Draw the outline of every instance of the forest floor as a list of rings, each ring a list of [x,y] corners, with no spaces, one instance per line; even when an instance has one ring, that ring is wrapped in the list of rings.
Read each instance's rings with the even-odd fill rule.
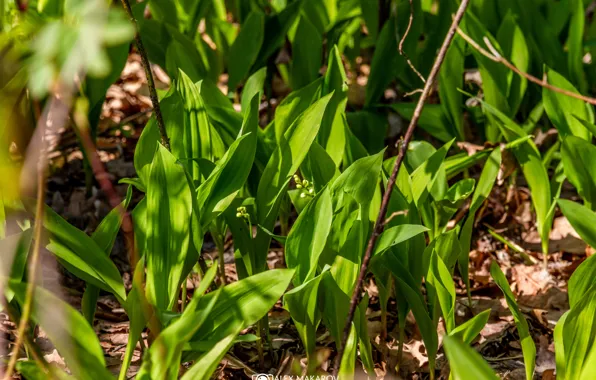
[[[455,277],[458,294],[456,313],[461,322],[486,309],[491,309],[490,319],[474,346],[503,378],[524,379],[524,366],[515,324],[501,292],[490,277],[489,268],[491,261],[496,260],[504,271],[528,323],[537,348],[536,372],[539,379],[553,379],[555,366],[553,342],[553,330],[556,322],[569,307],[566,284],[573,271],[591,252],[562,215],[556,215],[551,236],[548,269],[544,270],[528,189],[520,176],[495,187],[485,206],[479,213],[470,255],[471,301],[470,306],[461,278]],[[108,90],[100,124],[97,143],[98,152],[114,184],[123,177],[135,177],[133,162],[134,149],[143,127],[150,115],[151,107],[144,73],[138,56],[132,53],[119,81]],[[47,203],[72,224],[90,234],[110,209],[105,195],[94,185],[87,189],[81,153],[73,130],[64,130],[51,155],[52,166],[47,189]],[[421,338],[412,317],[408,319],[403,359],[397,375],[388,373],[388,364],[396,360],[398,348],[398,334],[394,300],[390,302],[388,321],[388,338],[381,342],[381,323],[378,293],[374,280],[370,278],[366,283],[371,302],[367,311],[369,334],[372,340],[378,376],[388,378],[428,378],[427,360]],[[105,352],[107,364],[114,373],[118,372],[128,338],[128,321],[123,309],[113,296],[101,295],[94,326]],[[267,366],[280,375],[289,373],[304,357],[300,341],[287,313],[279,302],[269,316],[273,356],[267,356]],[[42,260],[44,285],[59,291],[68,302],[79,309],[84,283],[60,268],[50,253],[45,252]],[[238,343],[229,353],[216,373],[217,378],[243,378],[259,372],[257,351],[253,343]],[[329,366],[335,347],[331,337],[321,327],[318,341],[320,362],[323,369]],[[119,236],[112,257],[130,288],[130,270],[123,239]],[[0,314],[0,345],[8,348],[15,339],[15,326],[4,314]],[[36,340],[49,361],[63,366],[63,360],[41,330]],[[350,102],[356,107],[362,96],[367,68],[363,65],[358,76],[352,80]],[[229,282],[236,279],[233,262],[233,241],[227,240],[226,245],[226,271]],[[283,248],[272,248],[269,257],[269,267],[283,267]],[[206,237],[202,252],[206,260],[216,259],[217,252],[214,244]],[[156,67],[157,88],[166,89],[170,79]],[[135,353],[129,375],[137,373],[141,353],[139,348]],[[445,376],[447,372],[444,356],[438,360],[438,369]],[[115,185],[119,196],[125,196],[127,185]],[[491,235],[490,229],[506,239],[508,245]],[[132,205],[139,201],[143,194],[135,191]],[[197,281],[189,280],[189,298]],[[265,119],[267,106],[279,102],[265,102],[262,108]],[[400,120],[393,118],[395,128],[399,129]],[[524,260],[519,250],[528,255]],[[395,98],[395,94],[389,93],[385,96]]]

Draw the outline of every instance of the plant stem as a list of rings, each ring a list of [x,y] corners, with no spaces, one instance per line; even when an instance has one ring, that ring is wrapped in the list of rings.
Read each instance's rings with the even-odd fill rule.
[[[408,146],[413,137],[414,131],[420,118],[426,100],[431,92],[448,49],[455,35],[457,27],[461,20],[469,3],[469,0],[462,0],[433,65],[424,87],[423,92],[417,104],[402,143],[397,157],[382,200],[379,213],[371,236],[368,242],[361,266],[360,271],[351,300],[349,311],[343,333],[342,340],[338,347],[338,351],[334,364],[333,373],[336,377],[339,371],[346,343],[348,339],[354,316],[360,298],[364,280],[375,244],[384,227],[384,222],[391,194],[396,182],[398,172],[405,155]]]
[[[217,236],[213,235],[213,239],[217,247],[218,253],[218,257],[220,284],[222,287],[226,285],[225,266],[224,253],[225,249],[224,248],[223,237],[221,236]]]
[[[129,0],[121,0],[124,8],[128,15],[136,30],[135,37],[135,44],[140,56],[147,79],[150,97],[156,117],[158,127],[161,137],[161,141],[166,149],[170,150],[170,141],[166,131],[161,111],[151,68],[147,53],[144,47],[139,31],[138,25],[131,8]]]

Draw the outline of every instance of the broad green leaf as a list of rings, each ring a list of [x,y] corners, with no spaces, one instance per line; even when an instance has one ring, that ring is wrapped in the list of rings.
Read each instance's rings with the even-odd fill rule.
[[[566,177],[575,187],[587,206],[591,208],[596,208],[596,167],[593,163],[593,160],[596,155],[596,147],[586,140],[570,135],[563,139],[562,149],[561,149],[563,165]]]
[[[558,199],[557,202],[562,212],[582,239],[592,247],[596,247],[596,212],[592,211],[587,207],[571,201],[562,199]]]
[[[395,78],[396,66],[398,62],[398,44],[395,31],[396,27],[396,22],[395,17],[390,17],[384,24],[379,34],[375,51],[373,55],[370,67],[370,75],[367,82],[365,100],[365,105],[369,106],[379,100],[388,84]],[[388,71],[387,68],[393,69]]]
[[[295,38],[292,44],[292,61],[291,72],[292,88],[297,89],[302,88],[313,82],[318,76],[322,61],[323,37],[307,17],[302,16],[299,20],[296,32],[298,38]]]
[[[418,125],[434,137],[443,142],[448,142],[458,135],[453,131],[450,123],[449,114],[445,113],[444,105],[429,104],[424,107],[419,120]],[[415,107],[415,103],[394,103],[390,107],[401,116],[408,120],[411,120]]]
[[[460,236],[461,254],[459,258],[459,268],[466,286],[467,291],[470,292],[469,277],[469,255],[471,246],[471,242],[476,213],[480,208],[491,192],[500,169],[502,156],[500,149],[494,149],[485,163],[472,198],[468,215],[461,229]]]
[[[137,344],[147,323],[153,316],[153,308],[149,305],[145,296],[143,287],[145,272],[145,260],[143,256],[138,262],[133,275],[132,284],[132,288],[128,295],[125,308],[129,321],[129,333],[125,353],[122,360],[122,364],[118,380],[124,380],[128,379],[126,375]]]
[[[374,255],[380,254],[390,248],[424,232],[428,231],[428,228],[421,225],[407,224],[403,224],[397,226],[391,227],[385,230],[379,237],[374,251]]]
[[[558,377],[565,379],[566,377],[566,365],[564,344],[563,335],[565,321],[570,311],[566,311],[560,318],[557,322],[553,333],[554,343],[554,347],[556,351],[555,359],[556,363],[556,372]]]
[[[120,205],[112,210],[102,221],[94,232],[91,237],[109,258],[111,252],[118,232],[122,223],[123,218],[132,196],[132,188],[129,186],[126,197]],[[93,320],[97,301],[101,290],[89,283],[85,289],[81,302],[81,309],[82,313],[90,324],[93,324]]]
[[[344,154],[346,137],[344,128],[345,116],[345,110],[347,102],[347,77],[338,47],[334,45],[329,56],[321,94],[323,95],[332,94],[331,98],[325,110],[317,139],[319,143],[328,153],[338,167],[341,163]]]
[[[571,135],[581,138],[585,140],[589,140],[591,135],[577,118],[589,121],[593,121],[593,115],[589,112],[586,104],[581,100],[543,88],[542,94],[545,110],[549,118],[557,129],[561,137],[565,137]],[[545,68],[548,83],[552,85],[574,93],[578,93],[574,86],[566,79],[562,75],[551,69]]]
[[[43,288],[38,287],[34,289],[31,320],[39,324],[52,343],[64,359],[73,376],[79,379],[94,379],[98,376],[105,378],[111,378],[110,374],[106,367],[103,351],[96,336],[94,331],[81,314],[65,302]],[[10,282],[10,287],[19,303],[23,306],[28,284]]]
[[[287,130],[302,113],[320,96],[323,82],[323,78],[321,77],[304,87],[296,91],[291,92],[275,109],[275,132],[276,140],[279,142]]]
[[[258,95],[254,95],[250,107],[246,113],[240,135],[229,148],[225,154],[218,162],[207,178],[199,187],[197,191],[198,203],[201,214],[201,224],[205,229],[217,212],[222,212],[228,206],[231,199],[241,188],[246,181],[252,168],[257,147],[258,112],[259,100]]]
[[[285,132],[283,138],[267,164],[259,183],[256,200],[257,200],[258,221],[267,228],[277,214],[275,205],[279,203],[279,198],[291,177],[299,168],[318,132],[323,114],[332,94],[329,94],[310,106]]]
[[[584,64],[583,60],[584,56],[584,46],[583,42],[584,38],[584,25],[586,21],[584,1],[580,0],[569,0],[568,2],[569,10],[571,14],[571,18],[569,23],[569,27],[567,43],[568,55],[567,54],[569,74],[572,81],[578,85],[583,92],[585,92],[588,86],[587,85],[584,70]]]
[[[16,372],[28,380],[43,380],[47,379],[49,375],[43,367],[39,365],[39,363],[33,360],[17,361],[16,368]],[[57,366],[59,365],[51,364],[50,363],[49,368],[51,372],[51,376],[56,379],[64,380],[75,379]]]
[[[360,204],[368,204],[372,199],[376,190],[382,165],[384,150],[374,155],[365,157],[358,160],[348,167],[332,184],[331,191],[333,194],[337,194],[341,191],[349,194]]]
[[[206,319],[191,341],[214,340],[223,339],[234,332],[238,323],[244,328],[255,323],[266,314],[286,290],[292,279],[294,271],[287,269],[275,269],[254,275],[228,285],[221,289],[221,293],[207,320]],[[201,311],[213,298],[215,293],[209,293],[201,298],[196,309]]]
[[[320,283],[327,270],[325,268],[323,272],[318,276],[287,292],[283,297],[284,303],[284,307],[288,310],[305,348],[307,354],[310,373],[314,370],[315,359],[314,355],[316,347],[316,331],[321,319],[321,313],[318,304],[318,296]]]
[[[184,263],[189,247],[190,220],[192,199],[190,190],[183,169],[176,161],[173,155],[160,144],[152,164],[147,186],[147,218],[148,222],[146,259],[147,265],[147,296],[149,301],[160,309],[164,310],[172,307],[176,299],[183,271]]]
[[[504,56],[508,58],[510,62],[523,72],[527,72],[529,67],[530,59],[529,53],[525,38],[522,30],[517,23],[514,13],[509,11],[503,20],[496,35],[498,41],[503,50]],[[507,74],[508,93],[507,93],[510,115],[516,114],[525,93],[527,85],[527,80],[510,70]]]
[[[335,178],[339,175],[339,171],[332,159],[325,150],[315,141],[311,146],[310,150],[301,168],[303,175],[310,180],[316,192],[320,191]]]
[[[535,367],[536,353],[536,348],[532,337],[529,332],[528,324],[525,318],[519,309],[516,301],[505,276],[497,263],[493,260],[490,270],[492,278],[502,291],[505,296],[505,299],[514,318],[520,339],[526,370],[526,379],[531,380],[533,377]]]
[[[248,112],[254,97],[256,96],[258,100],[257,103],[259,106],[262,95],[266,77],[267,77],[267,68],[263,67],[250,76],[247,80],[243,88],[241,98],[241,108],[243,113],[245,114]],[[258,111],[258,105],[257,108]]]
[[[27,266],[27,260],[31,244],[33,232],[33,229],[30,228],[20,233],[10,235],[0,240],[0,258],[3,264],[0,267],[0,277],[9,279],[15,282],[21,282]],[[4,288],[4,294],[7,302],[11,302],[14,296],[13,292],[8,288]]]
[[[121,276],[115,265],[93,239],[83,232],[70,224],[47,206],[45,210],[44,226],[49,233],[49,243],[46,248],[56,255],[61,264],[74,275],[102,289],[112,293],[121,300],[126,300],[126,294]]]
[[[552,219],[549,215],[549,211],[551,208],[551,190],[548,174],[542,163],[541,156],[534,142],[530,140],[526,140],[526,142],[512,149],[528,183],[532,194],[532,201],[536,214],[537,224],[537,228],[542,241],[543,254],[548,253],[548,242]],[[494,116],[499,121],[498,125],[507,142],[512,142],[527,135],[517,124],[486,102],[482,102],[483,108]]]
[[[454,380],[465,380],[469,379],[486,380],[495,380],[499,378],[479,353],[461,341],[457,337],[445,336],[443,342],[451,370],[451,375]]]
[[[425,200],[426,196],[435,183],[439,169],[442,165],[448,151],[454,140],[451,140],[434,153],[422,164],[412,172],[411,177],[413,198],[415,203],[418,205]]]
[[[490,59],[481,54],[475,49],[471,49],[475,59],[478,62],[479,70],[482,80],[482,87],[485,101],[506,115],[510,116],[511,112],[508,100],[508,91],[510,74],[510,70],[501,64]],[[488,38],[497,51],[502,52],[499,42],[494,38],[483,23],[471,13],[469,11],[465,16],[462,28],[470,37],[476,41],[483,41],[484,38]],[[489,116],[486,133],[488,141],[496,141],[499,135],[498,130],[492,125],[492,117]]]
[[[285,246],[285,252],[286,264],[288,268],[297,270],[293,282],[296,287],[315,277],[316,272],[318,265],[318,259],[325,246],[332,222],[333,213],[331,197],[329,188],[325,188],[314,197],[300,214],[296,220],[288,236]]]
[[[217,368],[221,360],[234,343],[237,336],[241,330],[239,327],[238,331],[232,333],[219,341],[212,346],[209,351],[200,356],[195,362],[184,374],[181,378],[182,380],[205,379],[210,378]]]
[[[480,313],[474,316],[474,317],[458,326],[448,334],[462,340],[466,344],[471,344],[485,326],[490,316],[491,309],[487,309]]]
[[[230,49],[228,60],[228,69],[229,73],[228,86],[232,92],[236,87],[249,73],[251,67],[256,61],[264,39],[265,16],[260,10],[254,10],[248,17],[242,25],[239,33]]]
[[[592,286],[568,313],[564,321],[563,328],[563,340],[565,364],[565,378],[570,380],[575,379],[579,379],[583,368],[587,364],[586,360],[593,345],[596,333],[596,320],[594,316],[596,313],[596,286]]]
[[[579,265],[570,278],[568,283],[569,305],[571,309],[583,298],[596,282],[596,256],[592,255]]]
[[[181,316],[165,328],[157,337],[144,356],[143,364],[137,378],[142,379],[177,378],[179,370],[183,347],[193,336],[209,317],[209,315],[217,301],[220,294],[221,290],[215,292],[211,298],[210,302],[199,308],[197,306],[203,296],[203,294],[211,284],[217,272],[217,266],[215,263],[207,272],[193,295],[193,298],[187,306]]]
[[[456,301],[455,286],[452,277],[452,275],[441,258],[439,257],[438,253],[434,253],[431,257],[430,269],[426,279],[426,284],[433,288],[433,292],[436,296],[440,305],[445,323],[447,332],[450,333],[455,327],[455,299]]]
[[[452,42],[448,50],[443,64],[439,73],[439,95],[441,102],[443,113],[436,112],[442,117],[444,116],[449,120],[449,124],[445,125],[443,120],[439,119],[439,127],[444,127],[433,133],[429,131],[432,135],[437,137],[442,136],[441,141],[449,141],[452,137],[456,137],[458,141],[465,141],[464,124],[462,105],[463,103],[463,95],[458,89],[463,88],[464,76],[465,41],[457,35]],[[421,122],[423,117],[429,114],[427,110],[428,104],[423,110],[421,119],[419,123],[421,127],[428,131],[428,127],[424,127]],[[426,125],[435,125],[427,122]]]

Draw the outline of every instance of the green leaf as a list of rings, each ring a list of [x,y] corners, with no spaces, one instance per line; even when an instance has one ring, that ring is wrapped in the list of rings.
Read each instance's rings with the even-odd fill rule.
[[[288,235],[285,247],[285,252],[286,264],[288,268],[297,270],[294,279],[294,285],[298,286],[315,277],[316,272],[318,265],[318,259],[324,248],[331,226],[333,214],[332,202],[329,188],[325,188],[314,197],[308,204],[304,210],[300,213]]]
[[[563,139],[562,150],[561,148],[563,167],[567,178],[576,188],[580,196],[584,199],[586,206],[593,208],[596,207],[596,168],[593,164],[593,158],[596,157],[596,147],[586,140],[570,135]]]
[[[596,256],[592,255],[579,265],[570,278],[568,284],[569,304],[570,308],[574,308],[579,302],[583,298],[596,282]]]
[[[500,149],[494,149],[485,163],[473,195],[472,196],[469,213],[464,223],[460,233],[461,254],[458,260],[461,274],[466,285],[466,289],[470,292],[469,277],[469,257],[472,235],[476,213],[480,208],[491,192],[500,169],[502,156]]]
[[[257,104],[259,105],[262,96],[265,80],[267,76],[267,68],[263,67],[250,76],[247,80],[243,88],[241,98],[241,108],[243,113],[247,113],[252,102],[254,97],[256,96],[258,100]],[[258,105],[257,108],[258,111]]]
[[[319,98],[322,89],[323,79],[322,77],[304,87],[296,91],[291,92],[279,105],[275,110],[275,116],[274,120],[275,126],[275,132],[276,140],[279,142],[287,130],[304,111]]]
[[[122,223],[123,218],[132,196],[132,188],[129,186],[126,197],[120,205],[112,210],[102,221],[94,232],[91,237],[105,253],[109,257],[111,252],[118,232]],[[101,290],[91,284],[87,284],[81,302],[81,307],[82,313],[91,325],[93,322],[96,306],[100,291]]]
[[[427,117],[430,113],[427,108],[429,105],[425,106],[419,123],[422,128],[443,141],[448,141],[455,136],[459,142],[465,140],[463,112],[462,108],[463,100],[463,94],[457,90],[464,87],[464,72],[465,42],[461,37],[456,36],[448,50],[443,64],[439,73],[439,96],[441,101],[442,113],[436,112],[442,118],[446,117],[450,123],[446,125],[443,119],[433,119],[438,121],[438,127],[435,133],[431,132],[428,127],[436,124],[431,120],[426,122],[427,127],[423,127],[422,118]],[[406,103],[395,103],[398,104],[408,104]]]
[[[207,320],[202,325],[191,341],[214,340],[223,339],[234,332],[238,323],[244,328],[257,322],[268,312],[286,290],[295,271],[288,269],[275,269],[260,273],[228,285],[221,289],[221,293]],[[213,298],[215,293],[209,293],[201,298],[196,309],[201,311]]]
[[[568,4],[571,17],[569,24],[569,29],[567,42],[568,56],[567,54],[568,62],[569,74],[572,81],[581,87],[582,92],[586,91],[587,85],[584,70],[583,55],[584,57],[584,48],[583,44],[584,36],[584,24],[586,23],[584,1],[580,0],[569,0]]]
[[[476,379],[479,380],[492,380],[499,379],[492,369],[479,353],[459,340],[457,337],[445,336],[443,342],[449,363],[451,368],[451,375],[454,380]]]
[[[147,250],[146,254],[147,266],[147,295],[149,302],[163,310],[171,308],[175,301],[182,276],[185,259],[189,248],[189,241],[191,206],[192,202],[191,195],[183,168],[177,163],[173,155],[160,144],[151,167],[150,175],[147,185]]]
[[[153,317],[153,308],[149,305],[145,296],[143,287],[145,271],[145,260],[143,256],[138,262],[133,275],[132,284],[132,288],[128,295],[125,306],[129,321],[129,328],[128,341],[126,347],[125,353],[122,360],[122,364],[119,376],[119,380],[127,380],[126,374],[133,356],[136,346],[148,321]]]
[[[322,59],[323,40],[322,36],[312,23],[306,17],[302,16],[299,20],[295,38],[292,44],[292,61],[291,72],[292,88],[299,89],[306,86],[314,81],[318,77]]]
[[[382,95],[387,86],[395,77],[394,73],[399,71],[396,67],[398,62],[398,45],[395,32],[396,26],[395,17],[390,17],[384,24],[378,38],[376,48],[371,62],[370,71],[370,75],[367,82],[365,98],[365,105],[368,106],[377,102]],[[387,68],[393,69],[388,71]]]
[[[561,210],[572,226],[582,239],[592,247],[596,247],[596,227],[596,212],[592,211],[587,207],[571,201],[562,199],[558,199],[557,202]]]
[[[261,224],[269,229],[272,222],[277,215],[278,202],[282,193],[291,177],[299,168],[318,132],[323,114],[332,94],[322,98],[312,105],[292,124],[284,134],[283,138],[267,164],[259,183],[256,199],[257,203],[258,219]]]
[[[121,276],[115,265],[93,239],[83,232],[70,224],[47,206],[45,210],[44,226],[50,234],[47,249],[56,255],[61,264],[74,275],[102,289],[112,293],[121,300],[126,300],[126,294]]]
[[[209,302],[205,304],[200,308],[196,307],[213,280],[217,272],[217,266],[215,263],[205,274],[200,284],[199,288],[195,290],[192,300],[187,306],[181,316],[165,328],[157,337],[145,354],[142,367],[138,375],[139,379],[177,378],[179,370],[183,347],[209,318],[209,315],[217,301],[220,294],[221,290],[214,293]]]
[[[588,110],[587,105],[581,100],[543,88],[542,93],[543,101],[546,113],[551,121],[557,129],[561,137],[572,135],[586,140],[590,140],[590,133],[577,118],[593,122],[593,116]],[[552,69],[545,68],[548,83],[552,85],[574,93],[580,94],[571,83],[561,75]]]
[[[455,290],[455,286],[450,272],[443,261],[436,252],[432,254],[429,272],[426,278],[426,285],[433,288],[433,292],[436,296],[439,302],[445,322],[447,332],[450,333],[455,327],[455,303],[456,297]]]
[[[284,296],[284,306],[289,312],[295,325],[308,357],[309,369],[308,374],[312,372],[315,359],[314,355],[316,347],[316,331],[321,319],[321,313],[318,304],[318,296],[320,283],[329,267],[326,267],[320,275],[305,282],[301,285],[287,292]]]
[[[256,61],[264,39],[265,15],[260,11],[257,10],[250,13],[248,17],[242,25],[241,29],[233,44],[230,48],[228,60],[228,70],[229,74],[228,87],[232,92],[236,87],[249,73],[251,67]]]
[[[462,340],[466,344],[471,344],[485,326],[490,316],[491,309],[487,309],[480,313],[474,316],[474,317],[458,326],[448,334]]]
[[[217,368],[221,360],[234,343],[241,328],[237,332],[232,333],[219,341],[198,359],[195,362],[184,374],[181,378],[182,380],[205,379],[210,378]]]
[[[349,194],[360,204],[366,204],[370,203],[376,191],[382,164],[384,149],[376,154],[362,158],[356,161],[345,170],[332,184],[331,191],[334,194],[339,194],[339,192],[344,192]]]
[[[259,96],[255,95],[245,115],[244,121],[239,136],[229,148],[223,157],[218,162],[208,177],[199,187],[197,191],[198,205],[201,211],[201,224],[204,230],[211,220],[220,212],[225,210],[237,192],[242,188],[248,177],[253,164],[257,147],[258,112],[259,102]]]
[[[454,140],[451,140],[434,153],[422,164],[411,173],[412,190],[414,202],[418,205],[425,200],[428,193],[433,186],[438,176],[439,169],[442,165],[448,151]]]
[[[442,142],[447,142],[459,135],[451,128],[450,114],[446,112],[443,105],[429,104],[424,107],[417,125]],[[401,116],[406,119],[411,120],[416,105],[413,103],[396,103],[391,104],[391,108]]]
[[[525,318],[519,309],[516,301],[505,276],[497,263],[493,260],[490,270],[492,278],[502,291],[505,296],[505,299],[515,321],[520,339],[526,370],[526,379],[532,380],[535,368],[536,350],[534,342],[529,332],[528,324]]]
[[[94,331],[81,314],[65,302],[43,288],[38,287],[34,289],[31,319],[41,327],[61,355],[75,378],[82,379],[94,379],[98,376],[105,378],[112,377],[105,366],[104,354]],[[19,303],[24,305],[28,284],[10,282],[9,285]]]
[[[379,237],[374,251],[374,255],[381,254],[390,248],[424,232],[428,231],[428,228],[421,225],[407,224],[403,224],[397,226],[391,227],[385,230]]]
[[[586,360],[593,345],[596,333],[596,321],[594,317],[596,313],[596,286],[592,286],[575,306],[569,312],[564,320],[563,329],[563,340],[565,364],[565,378],[570,380],[580,378],[582,370],[587,363]]]
[[[0,240],[0,258],[3,264],[0,270],[0,276],[5,277],[16,282],[21,282],[27,266],[27,260],[31,244],[33,232],[33,229],[30,228],[20,233],[10,235]],[[8,303],[12,301],[14,294],[9,288],[4,288],[4,294]]]
[[[496,36],[499,43],[503,50],[504,56],[508,58],[510,62],[523,72],[527,72],[530,62],[529,52],[523,32],[517,23],[516,18],[513,12],[509,11],[503,20],[500,26]],[[509,70],[507,77],[508,93],[507,93],[510,115],[515,115],[521,103],[527,87],[527,79]]]
[[[532,194],[532,202],[536,213],[537,223],[537,228],[542,241],[543,254],[548,254],[548,244],[552,218],[549,214],[551,207],[551,190],[548,174],[542,163],[540,154],[536,146],[532,140],[526,140],[524,143],[514,148],[513,151],[528,183]],[[509,143],[527,135],[517,124],[500,112],[486,102],[482,102],[483,108],[495,116],[502,134]]]

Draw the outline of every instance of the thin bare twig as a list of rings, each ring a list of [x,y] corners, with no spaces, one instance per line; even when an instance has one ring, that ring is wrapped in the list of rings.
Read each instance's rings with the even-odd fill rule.
[[[420,78],[423,83],[426,83],[424,76],[418,71],[411,61],[409,57],[403,49],[403,47],[405,40],[409,34],[413,23],[414,13],[414,9],[413,0],[409,0],[410,8],[410,12],[408,24],[404,33],[404,34],[400,40],[398,47],[400,55],[404,56],[408,64],[414,73]],[[395,23],[397,29],[397,22],[396,24]]]
[[[399,169],[403,161],[408,146],[413,137],[414,131],[420,118],[425,102],[429,95],[446,55],[448,49],[455,35],[458,26],[469,4],[469,0],[462,0],[440,49],[424,87],[423,92],[418,102],[403,140],[400,145],[398,155],[396,159],[384,193],[378,216],[363,258],[359,274],[353,294],[351,298],[350,307],[343,333],[342,340],[338,347],[338,352],[334,363],[333,374],[337,376],[338,374],[346,344],[352,325],[355,312],[360,300],[364,281],[375,244],[384,227],[384,222],[391,194],[396,182]]]
[[[141,58],[147,79],[151,101],[154,109],[158,127],[161,137],[161,141],[166,149],[170,150],[170,142],[165,127],[161,111],[151,68],[147,53],[144,47],[139,31],[138,25],[131,8],[130,4],[128,0],[122,0],[122,4],[135,28],[135,44]]]
[[[520,76],[540,86],[550,90],[564,95],[570,97],[581,100],[590,104],[596,105],[596,99],[591,97],[584,96],[580,94],[557,87],[550,84],[546,81],[546,76],[544,79],[540,79],[528,73],[522,71],[502,56],[499,53],[486,37],[483,40],[490,52],[485,49],[459,28],[457,28],[457,32],[465,41],[482,55],[495,62],[502,64]]]
[[[409,210],[400,210],[394,212],[385,219],[385,221],[383,221],[383,225],[387,225],[389,223],[396,217],[402,215],[407,215]]]

